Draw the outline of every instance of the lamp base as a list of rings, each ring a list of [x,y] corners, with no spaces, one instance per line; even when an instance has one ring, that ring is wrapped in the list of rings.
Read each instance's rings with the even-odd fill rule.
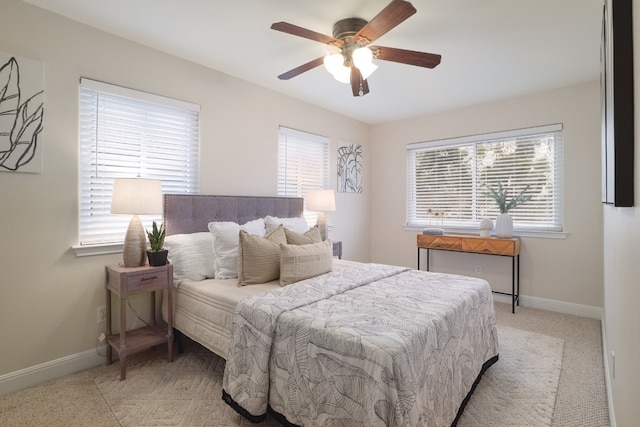
[[[146,236],[141,222],[138,216],[134,215],[131,219],[125,237],[123,248],[123,263],[125,267],[139,267],[145,265],[146,259]]]
[[[320,212],[317,219],[317,225],[323,242],[324,241],[328,239],[328,231],[324,212]]]

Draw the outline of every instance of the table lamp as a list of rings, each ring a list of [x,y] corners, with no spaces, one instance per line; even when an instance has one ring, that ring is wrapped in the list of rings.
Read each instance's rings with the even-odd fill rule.
[[[334,190],[330,189],[318,189],[314,190],[308,190],[306,198],[306,209],[313,211],[318,211],[319,215],[317,220],[317,224],[323,241],[328,239],[328,233],[325,216],[325,212],[335,211],[335,199]]]
[[[116,178],[114,182],[111,207],[111,214],[125,214],[132,215],[125,237],[123,248],[123,262],[125,267],[138,267],[146,264],[146,235],[138,215],[157,215],[162,213],[162,192],[161,181],[141,178]]]

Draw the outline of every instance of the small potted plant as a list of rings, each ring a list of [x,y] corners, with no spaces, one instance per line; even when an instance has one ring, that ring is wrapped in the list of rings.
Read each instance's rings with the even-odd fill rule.
[[[168,250],[164,249],[165,231],[162,223],[159,228],[154,220],[153,224],[152,231],[146,231],[150,246],[150,250],[147,250],[147,255],[150,266],[161,266],[167,264]]]
[[[530,200],[533,196],[529,195],[524,195],[529,188],[529,184],[517,195],[510,199],[508,195],[508,189],[503,187],[502,183],[498,183],[497,189],[487,186],[489,192],[488,194],[498,205],[500,212],[496,219],[496,237],[511,237],[513,230],[513,219],[508,213],[509,211],[522,204]]]

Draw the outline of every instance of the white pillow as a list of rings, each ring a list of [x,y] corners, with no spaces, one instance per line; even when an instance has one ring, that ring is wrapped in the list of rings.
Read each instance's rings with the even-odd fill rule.
[[[286,228],[297,233],[303,234],[310,229],[304,217],[279,218],[277,217],[268,216],[265,218],[266,228],[266,232],[268,233],[274,230],[281,224]]]
[[[164,242],[164,246],[168,251],[168,255],[169,261],[173,264],[174,276],[174,286],[178,286],[182,282],[187,280],[198,281],[214,277],[214,255],[212,246],[213,240],[213,236],[207,232],[199,232],[190,234],[179,234],[167,236]]]
[[[213,251],[215,259],[214,266],[215,278],[220,279],[237,278],[237,256],[239,241],[239,232],[241,228],[251,235],[265,236],[265,221],[261,218],[246,223],[241,226],[234,222],[212,222],[208,224],[209,230],[213,237]]]

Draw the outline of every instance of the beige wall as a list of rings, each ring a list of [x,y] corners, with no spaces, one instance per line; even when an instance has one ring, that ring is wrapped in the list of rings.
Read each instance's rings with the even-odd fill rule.
[[[640,129],[638,125],[640,117],[640,6],[635,1],[633,6],[634,34],[635,107],[635,208],[626,208],[604,207],[604,321],[607,347],[605,353],[608,359],[608,366],[614,405],[616,424],[621,427],[637,425],[640,418],[640,408],[638,404],[640,381],[640,311],[637,306],[640,299],[640,214],[640,155]],[[615,351],[615,364],[611,353]]]
[[[96,324],[96,308],[104,303],[104,265],[119,262],[119,255],[76,258],[70,248],[77,242],[78,83],[81,76],[201,104],[201,194],[276,195],[277,131],[279,124],[331,137],[334,146],[331,157],[332,179],[335,186],[336,146],[338,140],[364,145],[367,163],[369,126],[220,73],[100,32],[16,0],[3,0],[0,9],[0,51],[41,61],[44,65],[45,95],[45,124],[42,140],[44,170],[43,174],[0,173],[0,289],[0,342],[4,343],[0,361],[0,375],[93,349],[104,326]],[[344,255],[351,259],[366,261],[369,257],[369,234],[368,211],[370,182],[365,169],[364,194],[337,194],[337,210],[328,218],[333,225],[332,238],[344,240]]]
[[[564,229],[568,234],[567,239],[523,238],[521,260],[521,295],[602,308],[602,279],[603,275],[602,246],[602,209],[600,203],[600,118],[599,85],[597,81],[548,92],[402,121],[373,126],[372,131],[372,196],[371,202],[372,244],[372,261],[417,267],[416,231],[405,231],[406,192],[397,190],[406,188],[406,144],[412,143],[557,123],[564,125]],[[475,275],[475,265],[480,265],[483,273],[478,276],[488,279],[495,290],[510,290],[510,259],[492,256],[433,252],[432,265],[434,270]]]

